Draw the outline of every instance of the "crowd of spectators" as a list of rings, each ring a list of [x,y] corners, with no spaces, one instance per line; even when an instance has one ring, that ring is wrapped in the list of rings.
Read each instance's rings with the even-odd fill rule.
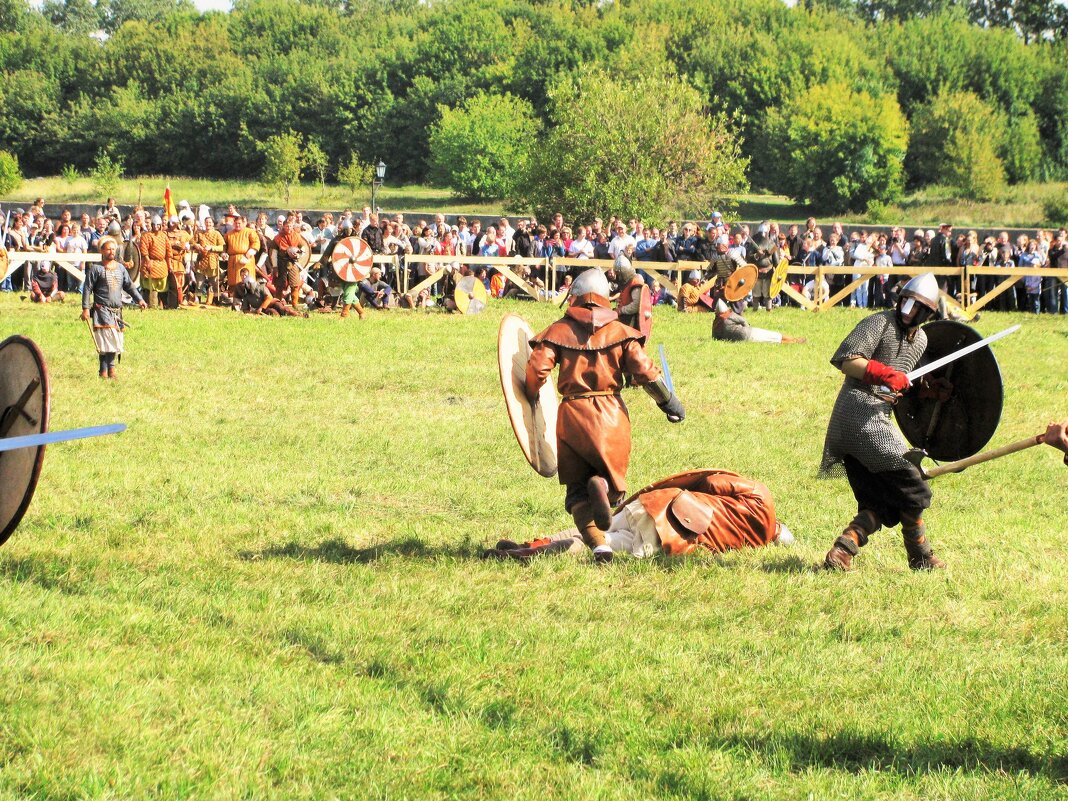
[[[442,213],[430,218],[406,220],[404,214],[380,215],[367,208],[307,218],[298,211],[273,217],[263,212],[249,220],[231,205],[217,220],[205,205],[195,209],[183,200],[168,219],[140,207],[124,216],[112,198],[93,215],[84,212],[75,220],[68,210],[51,220],[40,198],[27,209],[15,209],[6,217],[3,242],[8,250],[80,254],[96,252],[103,237],[112,235],[120,245],[120,258],[132,268],[139,263],[146,276],[152,249],[145,243],[158,236],[170,281],[160,284],[160,305],[212,304],[265,312],[334,306],[342,290],[328,263],[334,243],[346,236],[360,236],[374,253],[390,256],[358,289],[364,305],[382,309],[406,301],[410,305],[441,305],[459,277],[473,273],[494,297],[526,294],[492,266],[464,265],[463,256],[522,257],[545,260],[542,265],[516,265],[512,270],[544,296],[565,291],[580,267],[559,263],[562,259],[625,261],[647,279],[657,302],[672,303],[672,296],[642,270],[643,265],[677,280],[680,261],[697,273],[680,277],[701,280],[716,274],[717,265],[752,263],[755,237],[747,224],[728,224],[717,211],[707,223],[669,221],[661,226],[617,217],[569,223],[558,213],[545,224],[532,217],[500,218],[488,224],[461,216],[450,224]],[[896,267],[1068,267],[1068,237],[1064,229],[1010,237],[1007,232],[981,239],[974,231],[955,233],[950,223],[935,229],[847,230],[838,222],[823,226],[811,217],[802,225],[765,224],[758,236],[776,246],[775,259],[804,267],[885,268],[855,289],[842,303],[863,308],[891,306]],[[1052,276],[1025,276],[995,301],[994,309],[1068,314],[1068,282]],[[63,293],[81,290],[76,275],[43,261],[27,263],[3,279],[0,291],[25,291],[35,301],[62,300]],[[442,279],[424,289],[420,297],[404,297],[396,290],[417,284],[433,274],[441,264],[405,260],[411,253],[456,256]],[[949,295],[982,295],[1002,281],[1001,276],[973,276],[967,288],[954,275],[941,279]],[[847,273],[828,277],[820,287],[812,279],[792,284],[809,298],[825,296],[860,276]],[[215,240],[205,236],[206,229],[219,231]],[[245,289],[254,285],[252,304]],[[781,295],[768,307],[788,301]]]

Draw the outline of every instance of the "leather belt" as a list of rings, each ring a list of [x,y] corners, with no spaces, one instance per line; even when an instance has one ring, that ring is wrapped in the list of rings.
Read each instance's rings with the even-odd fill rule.
[[[611,396],[621,397],[619,391],[591,391],[589,392],[577,393],[565,396],[563,396],[561,402],[566,402],[580,399],[596,397]]]

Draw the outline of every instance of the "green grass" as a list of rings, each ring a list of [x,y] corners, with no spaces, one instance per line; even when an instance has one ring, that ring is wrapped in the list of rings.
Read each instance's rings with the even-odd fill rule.
[[[230,202],[241,208],[277,208],[285,205],[282,196],[275,190],[254,181],[201,179],[167,176],[143,176],[121,181],[114,194],[119,204],[135,204],[139,199],[147,207],[161,207],[165,186],[170,185],[175,203],[186,198],[192,205],[203,203],[224,209]],[[501,204],[471,202],[456,198],[446,189],[418,185],[394,186],[387,180],[378,193],[378,205],[391,211],[422,211],[452,213],[497,213]],[[60,176],[24,180],[19,189],[0,199],[5,202],[17,201],[28,202],[37,197],[44,197],[48,203],[91,203],[102,204],[105,198],[94,187],[91,178],[83,177],[71,183]],[[366,187],[354,196],[346,187],[328,184],[324,194],[317,183],[293,187],[290,207],[304,209],[337,210],[349,207],[357,209],[370,203],[370,186]]]
[[[932,187],[910,194],[899,204],[888,206],[882,219],[910,227],[930,227],[949,220],[957,226],[1034,227],[1049,225],[1044,219],[1043,201],[1051,195],[1068,192],[1068,182],[1010,186],[998,202],[978,203],[955,198],[951,189]],[[284,204],[275,191],[255,182],[148,176],[122,181],[115,195],[120,204],[135,204],[140,196],[145,206],[160,206],[165,185],[170,184],[176,203],[183,199],[220,208],[231,202],[242,208],[276,208]],[[379,193],[379,205],[390,211],[496,215],[502,213],[503,202],[474,202],[455,197],[446,189],[420,185],[391,186],[388,180]],[[94,190],[91,179],[83,177],[72,183],[58,177],[27,179],[17,191],[0,198],[0,202],[28,202],[39,196],[51,203],[102,203],[104,198]],[[753,193],[740,196],[732,219],[751,220],[771,219],[787,223],[802,222],[814,211],[781,195]],[[318,185],[306,184],[294,188],[291,205],[295,208],[331,210],[362,207],[370,202],[369,188],[355,196],[343,187],[328,184],[324,195]],[[822,221],[840,220],[852,226],[873,222],[863,214],[829,215],[815,214]]]
[[[710,317],[656,310],[653,342],[665,342],[688,420],[669,426],[642,391],[627,394],[635,430],[630,482],[634,487],[680,469],[726,467],[767,482],[798,546],[669,560],[619,560],[605,570],[566,556],[524,567],[478,561],[479,549],[501,537],[526,538],[567,527],[560,487],[526,467],[503,413],[495,363],[495,330],[504,311],[519,311],[538,329],[555,316],[547,304],[498,303],[474,318],[395,312],[354,319],[275,320],[204,311],[134,313],[119,382],[99,382],[91,341],[72,304],[42,310],[4,294],[0,299],[0,337],[17,332],[37,340],[47,356],[53,387],[53,429],[125,421],[123,436],[50,446],[37,495],[19,530],[0,551],[0,799],[386,798],[439,799],[1063,799],[1068,797],[1068,553],[1065,548],[1068,472],[1050,448],[1038,448],[936,482],[928,533],[950,569],[935,576],[908,572],[898,532],[877,533],[850,575],[810,573],[855,508],[846,483],[814,478],[827,416],[841,380],[826,360],[861,313],[840,308],[818,316],[790,309],[754,320],[810,339],[802,346],[731,345],[710,341]],[[1068,319],[990,313],[976,325],[985,335],[1019,320],[1024,330],[996,345],[1006,384],[1005,412],[993,445],[1020,439],[1066,413]]]

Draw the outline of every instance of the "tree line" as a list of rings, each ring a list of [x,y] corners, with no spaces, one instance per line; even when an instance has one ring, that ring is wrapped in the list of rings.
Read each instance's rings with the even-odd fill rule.
[[[90,169],[102,155],[120,159],[127,173],[249,178],[272,166],[271,137],[289,136],[313,155],[302,163],[321,181],[382,159],[393,181],[436,181],[470,197],[505,197],[534,210],[583,204],[632,212],[674,200],[696,214],[747,185],[782,192],[832,212],[893,202],[908,187],[948,183],[970,197],[994,197],[1006,183],[1068,176],[1068,62],[1063,5],[1053,0],[808,0],[790,8],[779,0],[431,0],[236,0],[232,12],[199,14],[187,0],[47,0],[39,8],[24,0],[0,0],[0,148],[13,152],[26,174],[57,174],[64,168]]]

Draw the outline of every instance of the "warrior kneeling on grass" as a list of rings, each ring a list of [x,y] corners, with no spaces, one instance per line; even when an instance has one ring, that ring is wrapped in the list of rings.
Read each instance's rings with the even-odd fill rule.
[[[525,388],[528,399],[533,403],[555,366],[559,365],[558,388],[562,397],[557,419],[558,468],[559,482],[566,486],[565,508],[572,516],[578,531],[598,562],[611,562],[613,549],[606,543],[605,532],[612,524],[612,505],[624,498],[631,446],[630,418],[620,393],[627,377],[647,391],[672,423],[684,420],[684,407],[662,379],[660,372],[643,350],[644,337],[636,330],[620,323],[610,305],[608,280],[598,268],[590,268],[578,276],[572,285],[570,306],[564,316],[530,341],[532,351],[527,363]]]
[[[82,290],[82,310],[81,319],[90,323],[99,358],[99,376],[115,379],[116,375],[116,357],[124,351],[124,340],[122,312],[122,292],[126,292],[142,309],[146,308],[146,303],[132,282],[125,266],[115,258],[117,246],[114,239],[108,238],[100,246],[101,262],[88,266]]]
[[[936,278],[930,273],[915,277],[902,288],[896,308],[871,315],[859,323],[840,345],[830,362],[846,376],[830,417],[820,471],[823,476],[835,475],[844,470],[858,504],[858,513],[837,539],[822,564],[827,569],[848,570],[854,557],[881,526],[891,527],[901,523],[908,564],[914,570],[944,569],[945,563],[935,556],[927,539],[922,513],[931,505],[931,489],[918,467],[904,457],[909,448],[890,420],[891,403],[895,398],[876,395],[876,389],[883,386],[898,394],[911,385],[906,373],[914,369],[927,348],[927,336],[920,326],[937,312],[939,293]]]

